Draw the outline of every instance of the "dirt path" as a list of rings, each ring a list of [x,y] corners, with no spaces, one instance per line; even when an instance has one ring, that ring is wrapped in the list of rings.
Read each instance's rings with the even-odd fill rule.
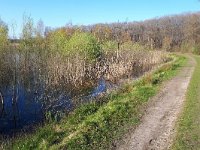
[[[175,122],[177,119],[178,115],[181,110],[185,98],[185,94],[190,80],[196,63],[194,59],[189,55],[189,60],[188,64],[182,68],[181,72],[174,78],[168,82],[166,84],[163,88],[159,93],[159,94],[152,99],[147,109],[142,122],[136,129],[133,133],[129,133],[127,137],[124,138],[122,143],[116,147],[119,150],[162,150],[169,149],[171,145],[175,131]]]

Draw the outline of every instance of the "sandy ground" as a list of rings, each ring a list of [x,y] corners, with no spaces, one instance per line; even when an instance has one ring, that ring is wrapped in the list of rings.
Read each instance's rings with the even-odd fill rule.
[[[172,143],[175,132],[175,124],[179,114],[181,111],[185,97],[185,94],[191,78],[196,63],[194,59],[189,55],[189,61],[187,65],[183,67],[180,73],[175,77],[171,80],[167,82],[160,92],[151,100],[146,110],[146,112],[142,120],[142,122],[132,133],[128,133],[118,145],[117,143],[117,150],[162,150],[169,149]]]

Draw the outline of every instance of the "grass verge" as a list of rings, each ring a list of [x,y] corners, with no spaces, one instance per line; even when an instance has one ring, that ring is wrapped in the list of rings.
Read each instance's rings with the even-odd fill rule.
[[[186,100],[184,106],[183,112],[178,122],[178,126],[177,135],[176,139],[173,141],[175,141],[173,146],[172,149],[177,150],[199,150],[200,148],[200,57],[198,56],[194,56],[196,60],[197,64],[195,69],[189,86],[187,91]]]
[[[146,75],[139,80],[135,81],[124,86],[118,90],[113,92],[107,96],[100,99],[96,102],[92,102],[88,104],[83,105],[78,108],[66,118],[61,121],[62,122],[56,123],[52,122],[38,129],[34,134],[21,137],[13,142],[6,145],[5,149],[25,150],[40,149],[44,150],[47,149],[77,149],[109,149],[114,145],[112,145],[114,140],[121,136],[126,132],[128,127],[133,127],[140,123],[140,119],[143,113],[141,107],[145,105],[149,99],[155,95],[158,91],[160,86],[163,81],[167,80],[176,75],[180,67],[186,62],[186,58],[179,56],[174,56],[174,61],[165,64],[155,71]]]

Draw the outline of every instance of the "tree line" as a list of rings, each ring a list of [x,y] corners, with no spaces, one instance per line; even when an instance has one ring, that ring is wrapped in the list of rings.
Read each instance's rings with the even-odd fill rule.
[[[200,54],[200,49],[199,51],[200,46],[199,41],[200,43],[200,13],[199,12],[195,13],[188,13],[179,15],[167,16],[148,20],[139,22],[126,22],[122,23],[102,24],[98,24],[90,26],[83,26],[83,30],[90,32],[95,36],[96,36],[99,42],[111,41],[115,41],[121,44],[128,42],[136,43],[147,46],[150,49],[163,49],[167,51],[179,51],[188,52],[188,51]]]

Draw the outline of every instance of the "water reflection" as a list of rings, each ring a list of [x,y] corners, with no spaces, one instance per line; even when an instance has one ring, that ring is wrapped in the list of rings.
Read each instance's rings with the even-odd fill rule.
[[[10,86],[6,86],[0,89],[1,93],[0,114],[0,133],[3,134],[10,135],[20,130],[40,122],[45,119],[45,112],[51,111],[52,114],[61,113],[65,114],[73,109],[74,109],[74,103],[71,101],[72,99],[68,93],[64,91],[60,90],[54,91],[46,91],[42,84],[34,88],[34,85],[28,85],[31,87],[26,87],[22,84],[17,83],[16,87]],[[111,85],[107,84],[103,78],[98,81],[97,86],[92,89],[89,93],[84,96],[82,96],[79,98],[85,101],[89,99],[96,97],[100,94],[105,92]]]
[[[32,92],[26,90],[23,86],[19,85],[15,88],[18,90],[14,92],[13,88],[11,87],[7,87],[1,90],[3,101],[2,109],[0,117],[0,132],[2,133],[6,133],[10,134],[11,133],[17,129],[21,129],[25,127],[26,126],[30,125],[42,120],[43,119],[42,110],[42,103],[39,103],[41,102],[35,100],[35,94]]]

